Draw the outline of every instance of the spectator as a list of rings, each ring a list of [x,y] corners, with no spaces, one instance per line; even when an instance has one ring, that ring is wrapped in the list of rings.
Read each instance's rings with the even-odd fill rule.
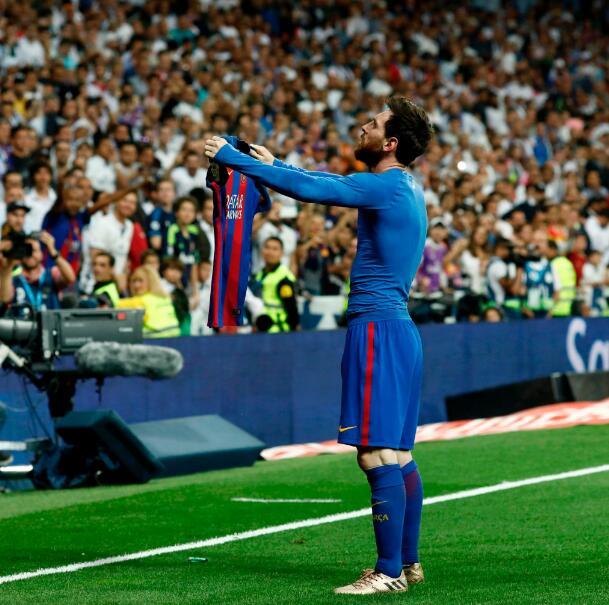
[[[191,295],[195,295],[198,291],[197,265],[202,258],[209,258],[209,250],[202,250],[203,243],[199,226],[195,222],[197,206],[195,200],[189,197],[182,197],[177,200],[174,208],[176,222],[169,227],[167,238],[167,254],[180,260],[184,267],[183,280],[183,286],[189,289]]]
[[[557,290],[550,261],[549,243],[546,233],[539,229],[533,236],[533,246],[532,250],[535,255],[525,261],[522,280],[523,285],[522,292],[524,296],[524,302],[522,310],[524,316],[531,318],[540,318],[547,317],[554,307],[554,301]]]
[[[19,313],[22,318],[31,318],[35,312],[47,309],[58,309],[60,305],[60,291],[75,282],[76,277],[69,263],[60,256],[55,246],[53,237],[47,232],[42,231],[39,241],[31,238],[26,242],[31,245],[31,254],[21,260],[21,271],[13,276],[12,271],[17,261],[12,260],[4,264],[0,272],[0,301],[4,303],[11,303],[20,307]],[[43,264],[43,254],[41,243],[45,246],[50,257],[56,264],[48,270]]]
[[[51,186],[52,178],[52,171],[50,165],[45,162],[39,162],[32,164],[30,171],[30,181],[34,184],[26,195],[24,200],[26,204],[30,209],[27,217],[25,229],[29,233],[41,230],[45,216],[53,206],[57,199],[57,195],[55,191]]]
[[[211,293],[211,277],[212,267],[209,260],[202,260],[198,265],[199,291],[199,304],[191,311],[191,335],[198,336],[213,334],[213,329],[208,327],[209,306]]]
[[[262,252],[264,265],[255,278],[254,294],[259,295],[264,305],[264,313],[257,318],[256,324],[259,330],[274,333],[298,330],[299,325],[299,316],[297,307],[295,290],[296,282],[295,278],[288,268],[281,264],[281,259],[283,255],[282,242],[279,238],[271,236],[263,245]]]
[[[32,138],[29,127],[22,125],[13,128],[11,139],[11,151],[7,163],[8,170],[16,171],[22,176],[23,180],[26,185],[30,185],[30,170],[31,166],[34,161],[34,152],[35,144],[32,143]]]
[[[171,297],[180,327],[180,335],[190,335],[190,322],[189,299],[184,290],[183,283],[184,265],[179,259],[168,257],[161,263],[161,283],[164,289]]]
[[[435,218],[429,224],[429,234],[425,244],[422,261],[417,276],[417,284],[420,290],[427,294],[431,294],[441,291],[446,285],[444,280],[443,267],[445,257],[447,253],[447,246],[445,241],[448,235],[446,226],[441,218]]]
[[[97,202],[90,206],[85,206],[85,190],[77,186],[71,186],[66,182],[61,195],[53,207],[44,218],[42,227],[52,234],[62,257],[70,263],[75,274],[78,275],[81,267],[82,255],[83,231],[90,221],[91,217],[133,189],[111,194],[103,194],[99,196]],[[49,264],[48,256],[45,264]]]
[[[119,159],[115,166],[116,178],[116,186],[120,189],[129,187],[137,184],[141,170],[141,166],[138,160],[138,150],[136,144],[130,141],[126,141],[121,144],[119,148]]]
[[[298,246],[296,253],[301,281],[302,289],[307,295],[320,295],[326,293],[328,281],[328,263],[330,259],[330,250],[327,244],[327,236],[324,230],[325,222],[324,216],[319,213],[313,213],[309,219],[306,232],[307,236]],[[263,246],[263,263],[264,261],[264,244]],[[283,252],[283,241],[282,243],[282,254]]]
[[[193,189],[206,187],[206,171],[202,168],[198,153],[194,151],[190,151],[186,153],[183,166],[179,166],[173,169],[171,173],[171,177],[174,183],[176,195],[179,197],[188,196]]]
[[[579,285],[583,276],[583,268],[587,261],[587,257],[586,253],[588,246],[588,239],[584,232],[575,236],[572,242],[571,249],[567,257],[574,267],[576,273],[577,285]]]
[[[114,272],[115,260],[112,255],[101,250],[95,257],[92,268],[95,281],[92,292],[92,296],[95,297],[99,305],[103,307],[114,307],[118,306],[120,295],[118,287],[114,278]]]
[[[115,192],[117,183],[116,176],[116,171],[114,166],[115,150],[111,138],[107,136],[103,136],[99,140],[96,147],[96,154],[87,160],[86,167],[86,176],[91,182],[94,190],[98,193],[104,192],[111,193]]]
[[[583,268],[582,283],[585,303],[592,315],[606,315],[609,310],[609,306],[607,302],[607,289],[609,285],[609,270],[603,262],[601,253],[594,250],[590,253],[588,261]]]
[[[504,319],[500,309],[496,307],[492,306],[488,306],[483,312],[482,321],[493,323],[500,322]]]
[[[591,249],[601,252],[601,254],[606,255],[609,253],[609,208],[605,207],[596,215],[590,216],[585,223],[586,232],[590,241],[590,245]],[[606,256],[603,261],[607,262],[608,258]]]
[[[213,225],[213,200],[209,197],[202,202],[201,220],[199,222],[202,231],[209,245],[209,259],[213,259],[215,251],[214,226]],[[257,214],[255,218],[254,230],[256,227]]]
[[[161,285],[159,276],[150,266],[141,266],[131,274],[129,281],[129,290],[132,297],[120,299],[117,306],[121,308],[138,308],[144,310],[143,328],[144,338],[162,338],[180,336],[180,328],[170,296],[166,293]]]
[[[149,216],[148,235],[150,246],[162,256],[167,255],[167,236],[169,228],[175,220],[173,212],[173,208],[175,201],[175,187],[171,179],[162,179],[157,183],[155,197],[156,206]]]
[[[517,290],[518,285],[522,279],[522,269],[517,269],[514,263],[510,262],[512,243],[504,238],[498,238],[495,243],[494,250],[487,266],[486,277],[488,298],[495,306],[504,308],[508,317],[513,319],[521,316],[521,306]]]
[[[267,146],[274,155],[295,166],[342,174],[365,168],[355,160],[351,145],[365,119],[383,109],[383,95],[394,91],[425,105],[438,133],[427,155],[409,168],[424,189],[430,222],[440,218],[447,230],[447,252],[437,275],[447,305],[470,287],[474,293],[485,289],[484,249],[472,240],[482,240],[485,228],[489,247],[501,236],[513,241],[515,256],[529,257],[534,233],[542,231],[558,244],[560,253],[569,252],[580,276],[589,253],[578,234],[587,233],[591,250],[601,250],[604,265],[609,263],[606,210],[609,187],[609,121],[605,86],[609,17],[603,3],[563,3],[558,12],[547,3],[520,2],[517,20],[508,7],[493,12],[494,33],[479,40],[489,14],[439,2],[427,3],[424,11],[413,11],[408,3],[359,3],[338,19],[336,9],[314,11],[314,18],[300,7],[279,13],[265,0],[251,12],[246,3],[190,4],[187,12],[166,3],[152,16],[147,2],[133,2],[111,9],[104,3],[58,3],[49,18],[46,3],[5,3],[2,16],[8,25],[0,52],[0,174],[12,181],[0,191],[0,223],[4,223],[7,202],[23,201],[23,188],[33,196],[30,168],[44,159],[53,172],[49,191],[58,192],[75,168],[84,170],[94,191],[80,181],[70,184],[85,190],[83,207],[92,206],[103,192],[112,193],[125,181],[173,179],[178,197],[204,187],[206,164],[201,144],[210,133],[226,132]],[[345,270],[347,231],[339,227],[342,209],[329,209],[318,234],[320,244],[290,266],[299,282],[322,294],[336,292]],[[254,272],[261,267],[260,249],[268,235],[279,235],[284,243],[284,262],[289,261],[291,243],[277,231],[299,233],[302,244],[310,238],[311,209],[280,195],[280,223],[273,214],[255,221]],[[157,194],[142,187],[133,221],[149,228]],[[83,257],[80,284],[92,286],[87,231],[106,218],[99,212],[83,232]],[[145,243],[139,227],[134,227],[127,272],[138,264]],[[213,250],[213,206],[203,201],[201,228]],[[508,298],[510,304],[525,294],[520,281]],[[419,278],[413,293],[426,295],[427,281]],[[42,222],[34,210],[26,219]]]
[[[6,221],[2,227],[1,236],[3,240],[10,239],[11,234],[25,234],[24,228],[27,214],[30,210],[28,206],[22,202],[16,201],[9,204],[6,211]]]
[[[481,294],[485,293],[485,288],[484,277],[486,272],[486,268],[490,259],[489,246],[489,235],[486,227],[479,225],[473,232],[472,236],[460,259],[460,265],[461,271],[471,291],[476,294]]]
[[[110,253],[115,259],[115,274],[118,285],[121,292],[126,290],[128,269],[128,259],[133,231],[133,223],[131,219],[137,209],[137,194],[130,192],[125,194],[116,202],[112,211],[102,217],[91,226],[89,237],[92,260],[98,252],[103,251]]]
[[[283,222],[281,217],[282,207],[282,203],[278,201],[274,201],[262,221],[258,223],[255,235],[255,242],[257,251],[261,249],[264,242],[271,236],[277,237],[282,240],[284,253],[282,260],[282,264],[288,267],[292,267],[292,258],[296,249],[297,241],[297,234],[295,230]],[[261,268],[262,260],[258,251],[253,267],[253,271],[256,272]]]
[[[133,232],[130,245],[128,258],[129,260],[129,272],[140,266],[142,256],[148,248],[148,240],[143,226],[137,219],[137,215],[134,215],[133,222]]]
[[[145,250],[140,259],[140,265],[148,266],[155,270],[158,273],[160,273],[161,265],[159,254],[153,249],[149,248],[150,249]]]
[[[558,244],[551,239],[548,243],[547,253],[554,279],[554,305],[552,312],[552,317],[567,317],[573,313],[573,305],[577,296],[577,276],[575,272],[575,268],[570,260],[559,252]]]

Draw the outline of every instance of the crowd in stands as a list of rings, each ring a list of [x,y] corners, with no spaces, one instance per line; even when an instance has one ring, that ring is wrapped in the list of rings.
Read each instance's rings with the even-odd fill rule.
[[[424,106],[437,132],[426,156],[409,168],[424,187],[430,232],[411,296],[410,311],[419,321],[470,321],[608,313],[609,271],[609,10],[603,2],[564,1],[381,2],[374,0],[305,0],[295,3],[266,0],[103,0],[17,2],[0,0],[0,225],[0,299],[13,310],[74,304],[141,307],[160,321],[148,327],[151,335],[204,334],[214,247],[211,191],[206,186],[207,163],[202,142],[214,134],[229,133],[265,147],[286,162],[304,168],[344,174],[365,169],[353,156],[352,145],[365,121],[382,110],[388,94],[404,95]],[[346,295],[357,242],[357,210],[306,205],[272,192],[272,208],[254,222],[252,276],[264,265],[262,246],[271,236],[282,241],[284,265],[296,276],[300,296]]]

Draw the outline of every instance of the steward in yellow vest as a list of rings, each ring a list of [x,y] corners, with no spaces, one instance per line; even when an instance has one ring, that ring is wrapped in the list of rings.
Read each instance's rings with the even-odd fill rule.
[[[555,303],[551,313],[555,317],[565,317],[572,315],[572,307],[577,295],[577,278],[575,269],[572,263],[564,256],[559,256],[558,247],[554,241],[548,241],[548,255],[550,259],[555,285]]]
[[[172,300],[169,296],[159,296],[151,293],[147,293],[142,295],[124,299],[120,299],[117,306],[121,308],[139,308],[145,310],[144,316],[143,333],[145,338],[164,338],[180,336],[180,327],[175,312]]]
[[[92,261],[92,269],[94,277],[96,281],[91,295],[98,300],[98,304],[116,307],[120,298],[120,293],[114,278],[114,271],[115,259],[111,254],[103,251],[96,254]]]
[[[271,237],[263,243],[262,256],[266,266],[255,276],[255,287],[264,304],[264,314],[258,318],[257,323],[259,329],[270,333],[289,332],[297,329],[299,324],[299,317],[296,296],[296,278],[287,267],[281,264],[281,259],[283,255],[283,243],[279,238]]]
[[[110,306],[114,307],[118,306],[120,295],[117,284],[112,280],[105,282],[100,282],[96,283],[91,295],[101,301],[110,303]]]
[[[171,297],[165,293],[161,285],[159,277],[155,270],[148,266],[142,265],[131,274],[129,285],[131,293],[135,295],[130,298],[120,299],[117,306],[121,308],[137,308],[144,309],[143,332],[145,338],[164,338],[180,336],[180,328]]]

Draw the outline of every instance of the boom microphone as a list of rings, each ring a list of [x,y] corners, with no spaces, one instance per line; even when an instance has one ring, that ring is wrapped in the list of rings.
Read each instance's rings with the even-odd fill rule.
[[[175,377],[183,369],[183,358],[180,352],[171,348],[158,346],[135,344],[122,344],[111,342],[90,342],[80,348],[75,355],[76,364],[83,372],[99,376],[142,376],[153,379],[163,379]]]

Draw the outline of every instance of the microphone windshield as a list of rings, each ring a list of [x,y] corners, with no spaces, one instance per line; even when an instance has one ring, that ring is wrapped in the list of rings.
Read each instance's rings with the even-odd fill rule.
[[[77,367],[85,373],[97,376],[142,376],[153,379],[163,379],[175,377],[183,369],[183,358],[180,352],[174,349],[167,347],[139,344],[121,344],[113,342],[90,342],[80,348],[75,355]]]

